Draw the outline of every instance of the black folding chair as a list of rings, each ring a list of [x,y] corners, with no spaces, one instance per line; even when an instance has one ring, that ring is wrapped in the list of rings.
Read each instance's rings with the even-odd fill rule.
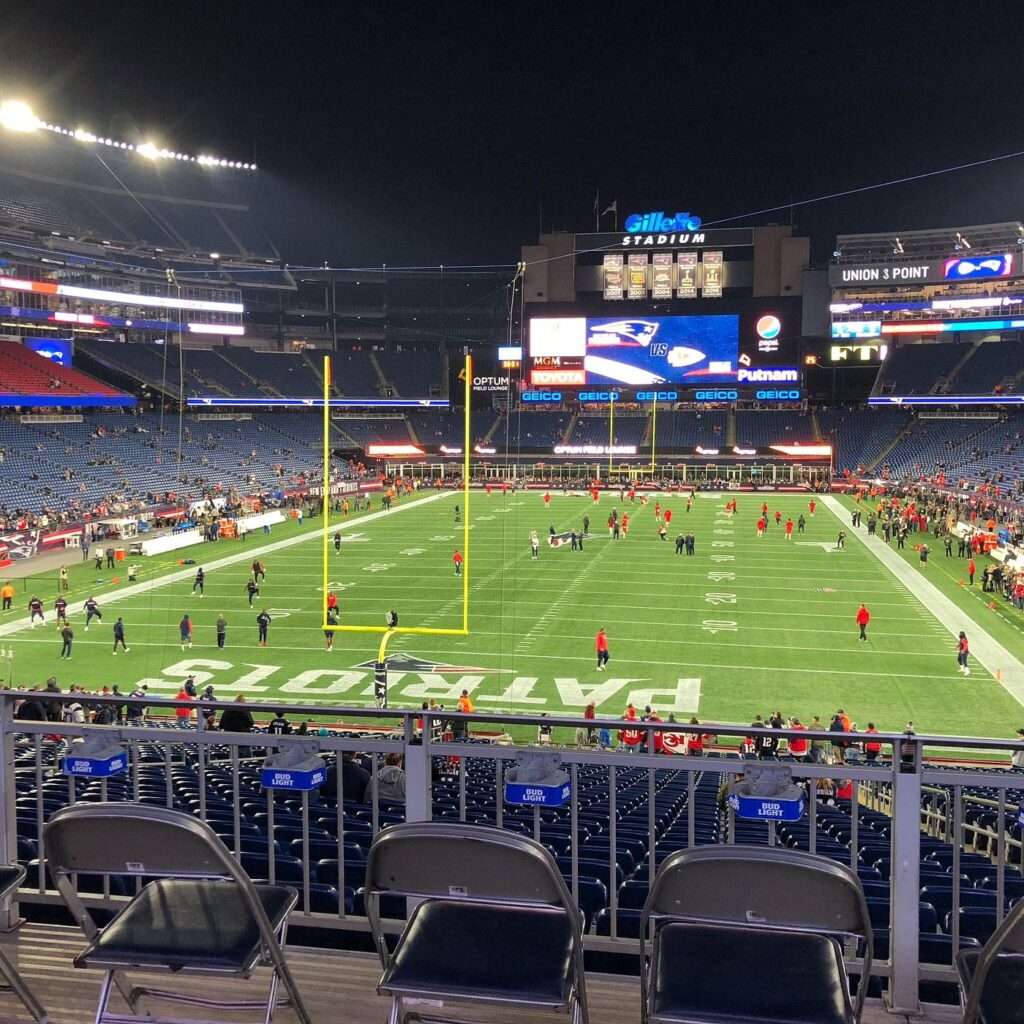
[[[302,1024],[311,1023],[282,952],[289,914],[297,902],[297,891],[282,885],[254,885],[210,827],[190,815],[160,807],[127,803],[75,804],[56,813],[45,827],[44,838],[51,875],[73,918],[81,925],[89,944],[74,960],[75,967],[106,970],[95,1022],[153,1021],[139,1006],[143,995],[222,1010],[264,1009],[264,1024],[270,1024],[277,1001],[279,984],[285,986],[285,1003],[293,1008]],[[157,970],[248,978],[258,965],[272,968],[269,992],[266,1001],[222,1001],[185,993],[129,986],[123,972],[132,969]],[[141,876],[152,879],[104,928],[99,928],[77,894],[71,875],[75,872]],[[131,1016],[107,1010],[115,986],[128,1004]]]
[[[21,976],[18,970],[0,949],[0,972],[7,986],[20,1000],[39,1024],[46,1024],[48,1018],[45,1010]],[[26,877],[26,869],[20,865],[0,866],[0,901],[4,901],[12,895]]]
[[[956,962],[961,986],[961,999],[964,1007],[963,1024],[1004,1024],[1021,1021],[1024,1004],[1024,899],[1016,903],[982,948],[964,949],[958,953]]]
[[[531,839],[493,828],[457,823],[411,823],[394,825],[380,832],[370,849],[366,878],[367,914],[384,970],[377,991],[392,997],[390,1024],[404,1024],[407,999],[478,1003],[566,1013],[575,1024],[588,1024],[582,949],[582,917],[550,852]],[[418,900],[392,953],[388,951],[380,919],[380,899],[397,896]]]
[[[873,958],[873,938],[868,908],[857,876],[844,866],[822,857],[794,850],[739,846],[707,846],[675,852],[664,861],[656,876],[640,921],[642,1016],[649,1024],[720,1022],[725,1020],[806,1022],[816,1024],[854,1024],[860,1019]],[[865,948],[861,980],[853,1003],[838,936],[857,936]],[[652,931],[650,956],[647,949],[649,927]]]

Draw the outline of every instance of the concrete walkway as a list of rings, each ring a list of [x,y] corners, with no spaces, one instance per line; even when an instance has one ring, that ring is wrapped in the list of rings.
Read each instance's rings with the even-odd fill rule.
[[[833,496],[822,496],[821,501],[838,519],[848,534],[866,547],[936,619],[956,640],[961,629],[967,634],[972,658],[985,668],[1019,704],[1024,705],[1024,664],[1004,646],[996,640],[968,613],[939,590],[923,572],[909,563],[881,539],[850,527],[850,512]],[[955,645],[950,643],[951,674],[955,658]]]

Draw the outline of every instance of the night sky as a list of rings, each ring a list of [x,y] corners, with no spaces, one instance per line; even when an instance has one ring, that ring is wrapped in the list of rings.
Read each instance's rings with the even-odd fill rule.
[[[563,4],[548,3],[334,4],[137,3],[12,4],[0,28],[0,96],[24,96],[47,119],[133,140],[151,135],[176,148],[259,162],[262,217],[287,259],[389,265],[510,263],[543,226],[592,231],[595,190],[625,213],[654,209],[689,210],[708,222],[831,192],[1024,149],[1019,100],[1024,17],[1019,4],[887,3]],[[1015,219],[1024,215],[1024,158],[791,211],[796,228],[813,236],[815,257],[827,258],[837,231],[895,230]],[[737,223],[791,220],[790,210]]]

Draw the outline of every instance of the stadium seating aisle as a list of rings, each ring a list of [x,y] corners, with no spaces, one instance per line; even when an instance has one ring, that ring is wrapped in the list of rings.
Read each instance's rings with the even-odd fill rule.
[[[5,341],[0,343],[0,396],[41,395],[72,399],[93,398],[96,404],[103,404],[103,399],[115,399],[122,400],[128,397],[125,393],[69,367],[64,367],[30,350],[18,343]]]

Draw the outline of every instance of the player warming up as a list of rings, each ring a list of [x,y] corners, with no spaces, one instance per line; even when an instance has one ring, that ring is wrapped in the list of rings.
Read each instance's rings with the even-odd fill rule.
[[[45,621],[42,602],[35,594],[30,600],[28,604],[28,609],[30,612],[30,624],[33,629],[36,623],[37,616],[40,623],[45,625]]]
[[[452,557],[452,560],[454,568],[454,575],[459,578],[462,574],[463,564],[464,559],[460,551],[456,549]]]
[[[861,603],[856,615],[856,622],[859,628],[859,640],[863,641],[867,640],[866,630],[870,620],[870,614],[864,603]]]
[[[205,579],[205,573],[202,567],[199,567],[196,574],[192,590],[193,595],[198,590],[200,598],[204,597]]]
[[[596,635],[595,642],[595,648],[597,659],[597,671],[605,671],[609,660],[609,648],[607,636],[604,628],[602,626]]]
[[[102,615],[98,603],[94,597],[90,597],[85,603],[84,607],[86,612],[86,617],[85,630],[88,631],[92,619],[95,618],[102,622]]]
[[[535,560],[539,558],[539,538],[536,530],[532,530],[529,536],[531,553],[531,558]]]
[[[957,646],[957,660],[959,669],[964,676],[970,675],[970,669],[968,665],[969,651],[969,643],[964,631],[960,631]]]
[[[249,607],[253,607],[254,596],[259,596],[260,591],[258,585],[251,577],[247,582],[246,589]]]
[[[271,617],[265,609],[256,617],[258,629],[258,646],[263,647],[268,647],[268,634],[269,626],[272,621]]]
[[[255,560],[252,564],[252,575],[254,580],[258,583],[265,580],[266,574],[265,568],[261,560]]]

